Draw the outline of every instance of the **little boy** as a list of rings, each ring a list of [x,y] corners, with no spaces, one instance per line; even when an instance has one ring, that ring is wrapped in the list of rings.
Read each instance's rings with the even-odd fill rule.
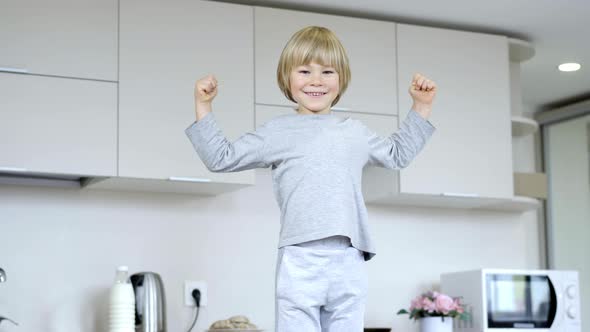
[[[279,87],[288,99],[298,104],[297,113],[277,117],[231,143],[227,140],[218,127],[211,111],[211,103],[217,93],[217,81],[212,74],[197,81],[195,87],[195,104],[197,120],[185,131],[203,162],[211,172],[229,172],[271,167],[274,193],[281,212],[281,225],[276,272],[276,332],[362,332],[367,289],[367,271],[364,263],[376,254],[368,231],[367,214],[361,189],[362,170],[367,164],[396,170],[406,167],[422,148],[435,129],[427,120],[437,88],[434,82],[419,74],[414,75],[409,91],[414,103],[399,131],[386,138],[381,138],[359,121],[333,114],[331,110],[346,90],[351,76],[346,52],[335,34],[326,28],[311,26],[296,32],[286,45],[280,57],[277,73]]]

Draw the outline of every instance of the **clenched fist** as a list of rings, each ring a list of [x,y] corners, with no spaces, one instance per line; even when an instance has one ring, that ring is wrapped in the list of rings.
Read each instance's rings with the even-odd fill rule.
[[[413,99],[414,103],[427,104],[425,105],[431,104],[434,98],[437,91],[437,86],[435,82],[420,74],[417,73],[413,76],[409,91],[410,94]]]
[[[420,74],[416,73],[413,77],[409,90],[409,94],[410,94],[413,100],[412,108],[421,115],[424,119],[428,119],[431,113],[432,109],[432,103],[437,91],[437,86],[435,82]]]
[[[217,94],[218,83],[215,77],[211,74],[198,80],[195,84],[194,94],[195,98],[195,102],[198,104],[210,104]]]

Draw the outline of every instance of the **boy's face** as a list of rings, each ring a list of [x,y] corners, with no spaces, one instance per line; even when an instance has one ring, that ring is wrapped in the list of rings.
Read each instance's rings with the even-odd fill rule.
[[[303,65],[294,67],[290,75],[290,88],[292,96],[299,106],[298,111],[301,114],[329,114],[332,103],[339,93],[339,75],[333,67],[325,66],[313,62],[307,65]]]

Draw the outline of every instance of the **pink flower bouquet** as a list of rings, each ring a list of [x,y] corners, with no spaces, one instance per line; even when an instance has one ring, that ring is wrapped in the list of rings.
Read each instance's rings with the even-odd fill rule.
[[[453,298],[447,295],[433,291],[429,291],[415,298],[411,303],[409,311],[402,309],[396,314],[409,314],[409,318],[416,320],[426,317],[449,317],[454,318],[456,317],[462,320],[466,320],[470,317],[465,311],[465,306],[460,301],[460,297]]]

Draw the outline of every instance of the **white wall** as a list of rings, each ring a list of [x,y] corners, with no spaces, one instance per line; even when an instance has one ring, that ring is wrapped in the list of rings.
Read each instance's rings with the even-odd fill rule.
[[[258,170],[257,185],[240,191],[211,198],[171,194],[68,190],[64,189],[0,186],[0,266],[7,271],[8,281],[0,285],[0,314],[22,323],[16,329],[3,322],[0,331],[53,332],[106,331],[108,291],[117,265],[127,264],[132,272],[149,270],[160,273],[165,283],[169,331],[186,331],[193,317],[193,310],[182,305],[183,280],[205,280],[209,287],[209,305],[202,308],[195,331],[202,331],[214,321],[242,313],[267,331],[274,331],[274,273],[279,226],[279,212],[272,194],[270,171]],[[371,230],[376,241],[378,253],[369,263],[370,283],[366,326],[393,326],[395,331],[417,331],[417,327],[404,316],[394,315],[398,310],[409,306],[411,298],[432,287],[438,287],[439,273],[483,267],[519,268],[537,268],[541,267],[536,212],[528,212],[522,215],[498,212],[369,206]]]

